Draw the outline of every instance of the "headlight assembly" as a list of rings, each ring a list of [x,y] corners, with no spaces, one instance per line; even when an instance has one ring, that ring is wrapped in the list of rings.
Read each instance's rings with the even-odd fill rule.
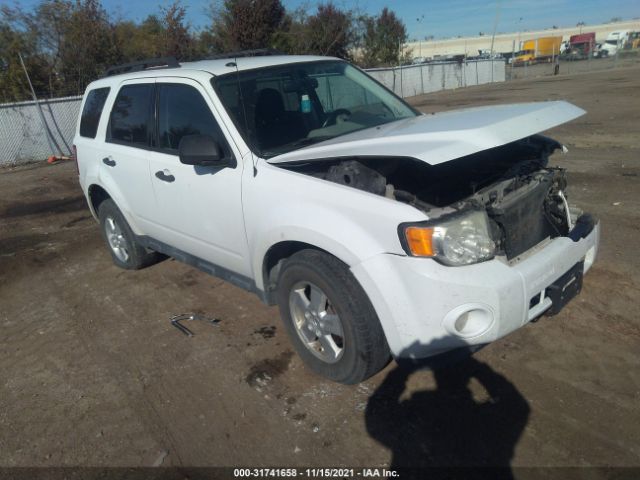
[[[400,240],[407,254],[417,257],[427,257],[432,258],[446,265],[455,266],[467,265],[484,261],[493,258],[495,251],[495,245],[489,234],[488,217],[483,209],[462,214],[458,214],[442,221],[435,220],[426,222],[401,224],[399,228]]]

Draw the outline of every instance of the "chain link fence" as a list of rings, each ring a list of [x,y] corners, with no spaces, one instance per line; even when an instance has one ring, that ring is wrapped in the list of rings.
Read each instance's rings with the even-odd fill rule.
[[[8,166],[46,159],[51,155],[71,155],[71,147],[82,97],[66,97],[39,101],[47,127],[44,126],[36,102],[31,101],[5,104],[0,104],[0,166]]]
[[[458,62],[441,62],[390,68],[368,69],[367,73],[398,95],[402,97],[416,96],[441,90],[458,88],[495,82],[505,82],[505,60],[488,60],[474,60]]]
[[[544,77],[558,75],[568,75],[582,73],[617,69],[636,65],[640,65],[640,50],[635,50],[631,51],[624,51],[618,55],[602,58],[590,56],[586,58],[572,60],[571,57],[560,56],[552,61],[530,65],[526,64],[522,65],[514,65],[507,60],[505,75],[507,81],[528,78]]]

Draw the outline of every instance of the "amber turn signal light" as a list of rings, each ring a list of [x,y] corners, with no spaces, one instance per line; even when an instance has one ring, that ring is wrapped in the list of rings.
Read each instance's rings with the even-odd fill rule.
[[[432,239],[434,230],[433,228],[412,226],[405,229],[405,235],[409,249],[414,256],[424,256],[429,257],[434,256],[433,239]]]

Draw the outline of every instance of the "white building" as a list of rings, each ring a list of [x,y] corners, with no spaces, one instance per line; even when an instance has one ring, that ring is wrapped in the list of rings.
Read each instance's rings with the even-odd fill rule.
[[[495,35],[494,52],[503,53],[510,52],[514,49],[519,51],[521,43],[527,40],[547,36],[563,36],[563,40],[568,40],[570,36],[581,33],[595,32],[597,41],[602,43],[610,32],[623,30],[640,31],[640,20],[618,22],[596,25],[585,25],[581,27],[571,27],[499,34]],[[404,49],[412,49],[412,56],[431,58],[438,56],[442,56],[466,54],[470,56],[478,55],[479,50],[490,51],[492,39],[490,32],[482,36],[466,37],[406,43]]]

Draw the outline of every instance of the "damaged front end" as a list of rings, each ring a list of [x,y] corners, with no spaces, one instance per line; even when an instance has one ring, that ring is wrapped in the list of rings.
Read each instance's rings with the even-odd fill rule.
[[[426,213],[430,220],[416,224],[402,224],[399,228],[400,239],[406,254],[431,257],[447,265],[463,265],[483,261],[499,255],[514,263],[541,244],[560,236],[569,236],[576,223],[580,224],[581,236],[588,234],[594,222],[579,210],[569,206],[565,190],[567,185],[564,168],[548,166],[549,157],[554,151],[564,148],[558,142],[542,135],[533,135],[523,139],[482,151],[444,163],[433,165],[410,158],[345,158],[281,165],[285,168],[409,204]]]

